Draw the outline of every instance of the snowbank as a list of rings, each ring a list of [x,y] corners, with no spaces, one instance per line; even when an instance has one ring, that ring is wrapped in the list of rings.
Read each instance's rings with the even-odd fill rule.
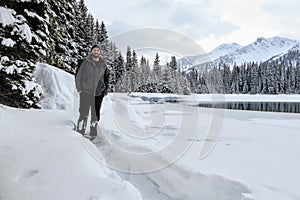
[[[15,23],[15,19],[12,14],[16,11],[11,10],[13,9],[8,9],[1,6],[0,7],[0,25],[1,23],[3,27],[8,26],[6,25],[11,25]]]
[[[25,200],[40,199],[46,200],[61,199],[93,199],[93,200],[114,199],[141,200],[140,192],[128,182],[120,178],[116,173],[105,166],[102,154],[98,150],[93,144],[72,130],[73,124],[70,120],[70,115],[66,112],[39,110],[21,110],[0,106],[0,124],[1,128],[0,137],[0,175],[1,179],[0,184],[0,199],[10,200],[21,199]],[[102,160],[101,164],[98,160]]]
[[[73,103],[75,91],[75,83],[74,76],[62,70],[47,64],[40,63],[36,65],[36,69],[34,73],[34,77],[36,78],[38,84],[42,85],[43,91],[43,98],[40,104],[43,109],[73,109]]]

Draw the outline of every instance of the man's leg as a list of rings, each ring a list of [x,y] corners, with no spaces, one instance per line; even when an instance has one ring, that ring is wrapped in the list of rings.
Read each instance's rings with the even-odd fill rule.
[[[96,96],[95,99],[95,109],[97,120],[100,121],[100,112],[102,103],[104,96],[104,94],[99,95],[101,96]]]
[[[95,96],[94,100],[95,100],[94,104],[93,105],[91,111],[92,109],[91,113],[92,113],[90,129],[90,136],[92,137],[96,137],[97,135],[97,128],[98,122],[100,119],[100,112],[102,101],[104,97],[103,93],[102,95],[98,96]]]
[[[77,132],[81,133],[83,135],[85,134],[87,123],[88,116],[91,105],[91,99],[90,95],[82,92],[80,94],[79,114],[79,116],[77,124]]]

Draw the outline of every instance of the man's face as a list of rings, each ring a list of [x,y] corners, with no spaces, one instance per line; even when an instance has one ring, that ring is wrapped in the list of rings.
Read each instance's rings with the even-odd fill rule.
[[[92,54],[94,58],[98,58],[100,55],[100,49],[98,48],[93,48],[92,53]]]

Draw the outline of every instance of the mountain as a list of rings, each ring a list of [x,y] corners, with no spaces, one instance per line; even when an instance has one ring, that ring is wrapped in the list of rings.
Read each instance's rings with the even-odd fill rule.
[[[263,62],[275,57],[278,57],[285,54],[289,51],[299,47],[299,41],[294,40],[286,38],[275,36],[277,37],[267,38],[259,37],[252,43],[246,46],[242,46],[236,43],[227,44],[223,44],[219,46],[207,54],[203,54],[195,56],[188,56],[183,58],[179,61],[184,71],[191,68],[196,66],[198,68],[203,66],[207,64],[222,65],[224,64],[232,66],[235,64],[238,65],[249,62]]]
[[[214,60],[231,53],[238,50],[244,47],[236,43],[226,43],[228,44],[223,44],[217,47],[213,50],[211,52],[194,56],[187,56],[182,58],[178,61],[183,71],[185,71],[193,67],[194,66],[200,65],[205,63],[209,63],[213,61]]]
[[[298,43],[300,42],[286,38],[280,37],[266,38],[260,37],[254,42],[242,48],[223,56],[219,57],[218,59],[214,60],[214,63],[221,64],[227,64],[231,66],[235,64],[240,65],[246,62],[262,62],[280,54],[286,53],[291,49],[300,44]]]
[[[299,52],[300,50],[300,42],[297,44],[292,48],[287,51],[280,54],[276,55],[272,57],[267,60],[266,61],[266,62],[275,61],[281,59],[285,57],[290,57],[290,54],[293,54],[293,52]],[[289,58],[292,60],[297,59],[297,55],[296,58]]]
[[[195,65],[201,64],[205,63],[210,62],[222,56],[224,56],[231,53],[236,51],[244,47],[236,43],[229,43],[227,44],[223,44],[219,46],[210,52],[209,53],[193,56],[189,56],[184,59],[188,59],[187,60]]]

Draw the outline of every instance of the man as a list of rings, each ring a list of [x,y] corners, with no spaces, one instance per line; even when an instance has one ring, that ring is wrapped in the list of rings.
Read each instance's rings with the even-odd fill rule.
[[[106,64],[104,60],[100,57],[101,49],[99,45],[93,45],[91,49],[91,53],[82,63],[78,71],[75,79],[77,91],[78,91],[80,100],[79,105],[79,118],[77,124],[77,131],[83,135],[85,135],[86,128],[89,111],[91,111],[90,138],[90,140],[96,139],[97,134],[97,126],[100,119],[100,111],[103,98],[107,95],[108,91],[109,77],[109,72]]]

